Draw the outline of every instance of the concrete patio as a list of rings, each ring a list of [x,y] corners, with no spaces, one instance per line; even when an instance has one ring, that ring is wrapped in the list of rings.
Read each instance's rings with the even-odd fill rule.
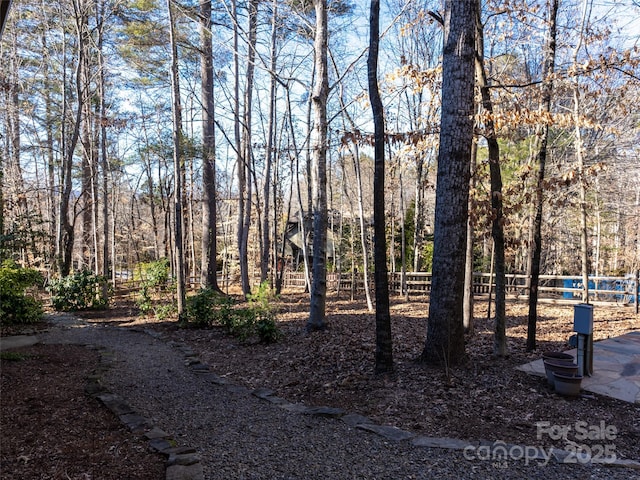
[[[632,403],[640,403],[640,331],[633,331],[618,337],[594,342],[593,361],[593,375],[583,377],[582,390],[607,396]],[[527,373],[545,377],[544,360],[540,359],[517,368]],[[576,349],[566,352],[576,356]]]

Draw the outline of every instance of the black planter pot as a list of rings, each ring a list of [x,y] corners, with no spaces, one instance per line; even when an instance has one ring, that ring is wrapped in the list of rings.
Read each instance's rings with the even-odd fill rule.
[[[566,374],[558,372],[553,372],[554,380],[554,387],[557,393],[567,396],[575,396],[579,395],[581,387],[581,382],[584,376],[576,374]]]
[[[563,352],[555,351],[550,352],[544,352],[542,355],[543,360],[566,361],[574,363],[574,359],[573,355]]]
[[[543,360],[545,368],[545,371],[549,384],[553,386],[555,385],[554,373],[558,373],[566,375],[573,375],[577,374],[578,369],[578,365],[572,361],[554,360],[551,359],[547,360]]]

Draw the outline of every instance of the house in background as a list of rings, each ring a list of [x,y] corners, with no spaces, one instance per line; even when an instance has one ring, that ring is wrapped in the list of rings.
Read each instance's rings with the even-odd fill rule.
[[[302,270],[304,263],[304,247],[306,243],[307,258],[310,266],[312,264],[313,254],[313,215],[309,213],[305,213],[303,217],[304,224],[302,225],[300,219],[301,213],[297,212],[289,218],[284,236],[285,240],[284,257],[280,262],[284,261],[284,265],[286,269],[294,271]],[[327,236],[327,244],[326,249],[328,262],[332,264],[339,255],[339,233],[341,218],[340,212],[330,209]],[[281,244],[278,249],[279,255],[283,252]]]

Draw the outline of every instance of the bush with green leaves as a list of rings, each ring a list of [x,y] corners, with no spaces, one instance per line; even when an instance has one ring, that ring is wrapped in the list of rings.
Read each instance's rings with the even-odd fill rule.
[[[234,300],[212,289],[206,288],[201,290],[196,294],[191,296],[186,299],[184,321],[188,325],[200,328],[206,328],[215,325],[225,325],[232,313]]]
[[[257,290],[254,294],[248,295],[247,299],[249,304],[249,309],[253,315],[253,328],[254,332],[262,342],[269,343],[276,341],[281,336],[276,324],[277,312],[274,302],[277,298],[267,281],[261,283]]]
[[[174,308],[166,305],[159,307],[154,304],[152,292],[165,289],[169,279],[170,267],[168,258],[163,258],[155,261],[143,263],[139,263],[134,270],[134,279],[139,280],[141,285],[137,304],[142,314],[153,312],[157,314],[157,308],[163,308],[162,313],[168,313],[168,308]]]
[[[43,309],[41,303],[32,296],[27,293],[27,289],[32,286],[41,285],[43,281],[41,274],[37,271],[33,269],[20,267],[14,260],[5,260],[0,267],[0,325],[35,323],[42,318]]]
[[[199,328],[207,328],[217,325],[221,326],[231,335],[243,341],[256,338],[265,343],[275,342],[280,336],[276,321],[276,310],[272,303],[275,297],[266,282],[260,286],[255,294],[248,296],[248,307],[235,307],[233,299],[211,289],[204,289],[194,295],[187,298],[184,319],[184,325]]]
[[[87,269],[83,269],[65,277],[59,279],[55,279],[50,282],[48,289],[51,294],[52,303],[54,308],[59,311],[73,311],[89,309],[104,309],[108,308],[109,296],[108,282],[105,276],[97,275]]]
[[[169,258],[161,258],[161,259],[149,262],[145,262],[137,264],[134,270],[134,279],[141,281],[142,284],[152,288],[162,288],[166,286],[169,280],[170,268]]]
[[[277,326],[274,318],[259,318],[255,323],[255,330],[257,335],[261,342],[266,343],[272,343],[277,341],[281,337],[281,333]]]
[[[173,303],[168,303],[170,304],[157,305],[153,307],[154,314],[157,319],[161,321],[167,320],[174,316],[177,312],[177,306]]]

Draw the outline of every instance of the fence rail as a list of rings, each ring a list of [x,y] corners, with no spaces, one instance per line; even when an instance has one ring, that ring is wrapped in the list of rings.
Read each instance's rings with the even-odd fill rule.
[[[591,301],[621,304],[637,304],[640,292],[638,277],[630,275],[625,277],[589,277],[589,291]],[[541,275],[539,281],[539,299],[542,301],[564,303],[576,303],[581,301],[582,289],[582,278],[577,276]],[[389,290],[396,294],[419,295],[428,295],[431,290],[431,272],[408,272],[404,273],[389,273]],[[364,276],[360,273],[327,273],[327,291],[332,292],[350,292],[361,294],[364,290]],[[527,276],[520,274],[506,274],[506,295],[511,298],[524,300],[528,298]],[[495,287],[495,276],[490,279],[490,273],[474,273],[473,282],[473,295],[480,297],[489,295]],[[301,289],[305,288],[306,282],[304,272],[285,271],[283,278],[283,288]],[[141,287],[141,281],[129,279],[119,283],[119,290],[135,292]],[[225,278],[218,275],[218,285],[238,283],[238,278]],[[198,279],[192,277],[187,283],[193,288],[197,287]],[[369,284],[373,287],[373,279],[371,275]]]
[[[639,294],[638,276],[614,277],[589,277],[589,292],[592,300],[598,302],[607,302],[621,304],[636,304]],[[577,302],[581,301],[583,278],[575,276],[540,275],[538,291],[540,299],[561,302]],[[402,294],[416,294],[429,295],[431,288],[431,272],[408,272],[404,274],[398,273],[389,273],[389,287],[391,292]],[[327,274],[327,290],[332,291],[342,290],[351,291],[353,279],[355,277],[354,292],[362,292],[364,288],[363,274]],[[506,274],[506,295],[511,298],[528,299],[528,276],[521,274]],[[475,296],[488,295],[495,287],[495,275],[492,279],[488,273],[474,273],[473,282],[473,292]],[[292,288],[305,288],[304,272],[285,272],[284,279],[284,286]]]

